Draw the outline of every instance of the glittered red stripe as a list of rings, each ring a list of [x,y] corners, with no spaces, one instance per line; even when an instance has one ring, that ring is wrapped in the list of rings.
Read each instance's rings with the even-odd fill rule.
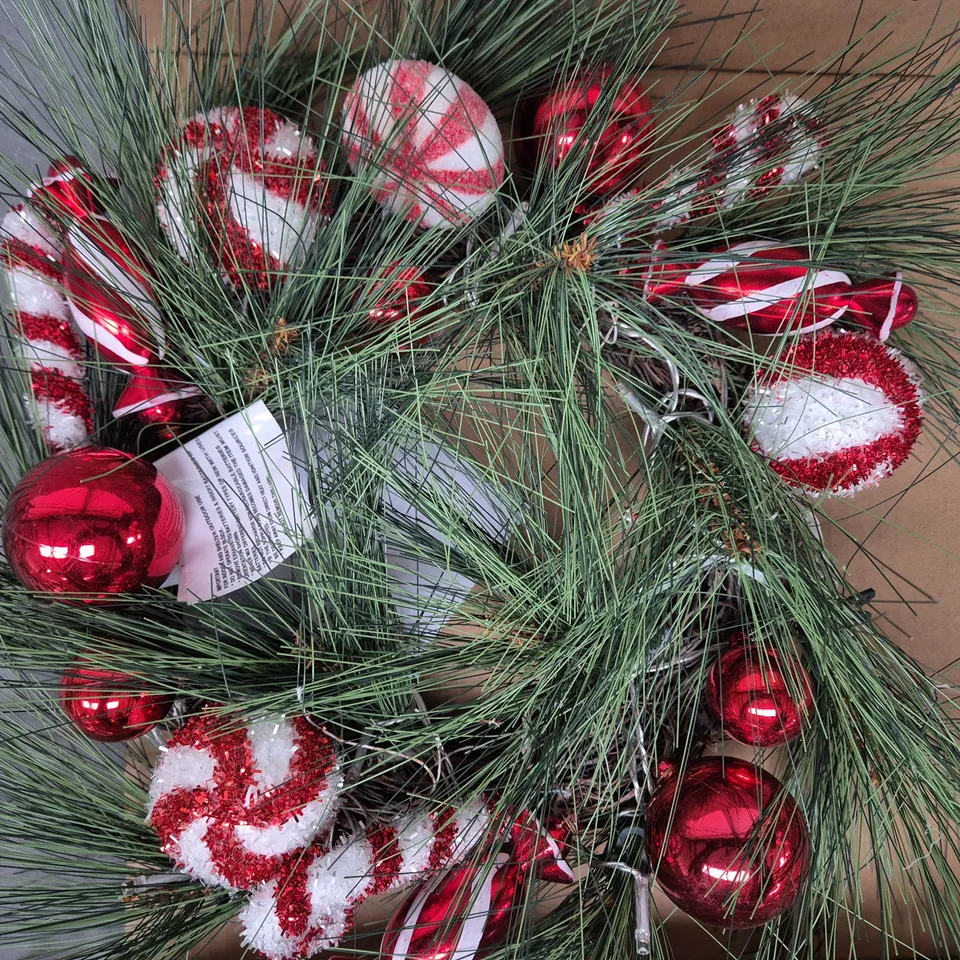
[[[30,245],[17,238],[6,238],[0,245],[0,258],[7,270],[20,269],[27,269],[32,270],[57,283],[62,282],[62,271],[59,265],[38,247]]]
[[[300,939],[306,935],[311,911],[311,898],[307,889],[307,867],[315,858],[324,856],[328,852],[324,849],[311,849],[290,864],[288,870],[277,876],[276,913],[280,928],[285,936]]]
[[[70,324],[50,315],[40,315],[18,311],[16,314],[18,331],[25,340],[33,342],[43,341],[59,347],[70,354],[71,358],[78,361],[82,359],[84,354],[79,340]]]
[[[443,868],[452,860],[454,844],[459,830],[459,823],[453,809],[448,809],[437,814],[433,817],[434,829],[434,839],[426,868],[429,873]]]
[[[52,404],[62,413],[74,416],[82,420],[89,435],[93,429],[93,413],[90,399],[81,383],[55,370],[46,369],[32,374],[32,387],[34,397],[39,404]]]

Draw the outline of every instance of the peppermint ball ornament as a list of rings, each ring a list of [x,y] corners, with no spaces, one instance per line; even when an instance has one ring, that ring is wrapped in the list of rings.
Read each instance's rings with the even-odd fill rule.
[[[334,741],[304,717],[263,719],[241,726],[228,718],[210,715],[191,718],[169,741],[154,770],[149,795],[147,821],[157,833],[164,851],[185,871],[201,881],[231,890],[250,889],[275,877],[288,859],[301,853],[318,835],[330,831],[339,809],[342,779]]]
[[[197,258],[197,246],[193,239],[198,225],[225,277],[238,288],[266,289],[303,262],[323,217],[333,213],[323,165],[313,139],[270,110],[258,108],[221,107],[196,115],[185,125],[175,142],[166,149],[158,173],[158,212],[161,223],[180,255],[190,263]]]
[[[810,252],[772,241],[748,241],[720,249],[698,263],[682,281],[697,311],[709,320],[762,335],[807,333],[828,326],[844,315],[848,309],[853,286],[849,277],[843,271],[812,265]]]
[[[492,202],[505,177],[504,151],[501,133],[488,106],[468,84],[439,66],[416,60],[392,60],[369,69],[359,77],[347,95],[343,110],[343,139],[352,171],[372,174],[371,193],[386,213],[401,215],[423,227],[450,227],[468,223]]]
[[[747,398],[744,423],[750,433],[753,446],[788,483],[816,493],[848,495],[873,486],[889,475],[907,459],[921,431],[923,394],[914,368],[901,354],[867,334],[824,332],[797,341],[776,360],[759,371],[755,384]]]

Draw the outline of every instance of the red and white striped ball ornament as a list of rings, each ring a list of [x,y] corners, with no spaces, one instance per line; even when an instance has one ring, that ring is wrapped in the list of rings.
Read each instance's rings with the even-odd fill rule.
[[[810,252],[772,241],[749,241],[720,249],[696,264],[681,282],[699,313],[709,320],[763,335],[808,333],[830,325],[845,314],[849,306],[853,285],[846,273],[835,269],[812,265]]]
[[[333,213],[324,166],[313,138],[270,110],[258,108],[221,107],[196,115],[183,128],[175,141],[166,149],[157,176],[159,220],[181,257],[189,263],[198,259],[197,230],[202,227],[201,245],[209,246],[225,277],[238,288],[266,289],[302,264],[323,218]]]
[[[401,215],[423,227],[451,227],[469,222],[492,202],[505,177],[504,150],[500,130],[488,106],[468,84],[439,66],[417,60],[392,60],[369,69],[359,77],[347,95],[343,110],[343,137],[351,169],[361,174],[372,173],[371,193],[386,213]]]
[[[24,397],[27,417],[41,428],[48,446],[53,453],[68,450],[86,440],[92,431],[92,404],[85,388],[84,350],[62,293],[61,244],[46,222],[29,209],[21,206],[8,212],[0,223],[2,270],[15,321],[15,351],[30,373],[30,393]]]
[[[744,425],[749,429],[754,449],[769,460],[771,467],[789,483],[815,493],[849,495],[876,485],[906,460],[921,432],[923,396],[919,380],[911,364],[898,352],[868,334],[822,332],[796,341],[774,362],[761,369],[746,402]]]
[[[338,754],[333,740],[303,717],[267,719],[238,726],[228,718],[210,715],[192,718],[170,739],[153,772],[149,796],[147,821],[159,836],[162,848],[184,871],[203,882],[230,890],[251,889],[277,876],[281,869],[304,851],[318,835],[325,836],[332,827],[339,808],[342,783]]]
[[[354,915],[364,900],[433,874],[468,855],[485,834],[489,818],[486,805],[478,800],[455,815],[452,810],[441,816],[431,816],[415,810],[350,834],[331,847],[321,840],[286,870],[256,890],[240,914],[243,943],[273,960],[308,957],[335,946],[352,928]]]

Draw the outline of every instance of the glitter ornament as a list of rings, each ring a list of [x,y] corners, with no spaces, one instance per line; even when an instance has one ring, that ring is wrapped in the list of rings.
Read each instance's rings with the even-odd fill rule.
[[[28,418],[42,429],[47,445],[53,453],[68,450],[84,441],[93,430],[93,409],[85,384],[84,351],[62,291],[62,244],[44,221],[28,208],[19,205],[7,213],[0,224],[0,261],[15,321],[14,346],[18,357],[30,373],[30,394],[24,398]]]
[[[204,882],[231,890],[251,889],[276,876],[279,870],[301,854],[317,835],[324,835],[331,828],[339,808],[342,781],[337,750],[330,737],[304,717],[266,719],[239,726],[228,718],[207,715],[192,718],[170,739],[153,772],[148,805],[148,822],[160,838],[163,850],[187,873]]]
[[[744,423],[750,432],[754,449],[769,460],[771,467],[789,483],[814,492],[848,495],[876,485],[906,460],[920,433],[922,422],[922,390],[912,365],[897,352],[868,334],[823,332],[797,341],[774,362],[761,369],[746,402]]]
[[[492,202],[505,177],[504,152],[501,134],[490,109],[469,85],[442,68],[423,61],[392,60],[369,69],[359,77],[347,95],[343,110],[343,137],[351,169],[363,176],[372,171],[371,193],[386,213],[401,215],[423,227],[449,227],[468,223]]]
[[[847,319],[862,325],[877,336],[880,341],[887,341],[891,331],[906,326],[915,318],[918,310],[918,299],[916,291],[902,280],[902,273],[898,271],[892,276],[879,278],[858,284],[853,291]]]
[[[658,884],[675,904],[699,922],[733,928],[746,928],[761,925],[783,914],[795,902],[809,874],[810,848],[807,824],[797,804],[776,778],[753,764],[731,758],[707,758],[690,763],[682,777],[670,777],[657,789],[646,810],[646,831],[649,860]]]
[[[539,105],[534,119],[533,130],[542,157],[553,167],[559,167],[571,153],[576,156],[579,148],[589,148],[586,178],[589,193],[597,195],[621,189],[636,177],[646,164],[646,154],[652,142],[654,125],[651,103],[638,80],[624,80],[611,96],[611,68],[605,67],[584,73],[545,97]],[[595,118],[601,118],[606,122],[601,131],[596,129]]]
[[[380,960],[472,960],[504,941],[518,925],[529,902],[529,885],[538,880],[565,883],[575,882],[575,876],[565,859],[562,845],[556,838],[557,826],[548,831],[529,814],[522,814],[512,828],[508,850],[455,867],[416,890],[394,915],[384,935]]]
[[[655,206],[659,217],[655,229],[662,231],[681,226],[696,218],[730,210],[744,201],[763,199],[775,189],[796,183],[818,167],[823,145],[819,119],[813,113],[808,102],[785,92],[742,104],[713,132],[706,161],[699,166],[677,168],[668,175],[661,188],[663,197]]]
[[[266,289],[302,264],[324,217],[333,213],[323,164],[313,139],[269,109],[222,107],[193,116],[165,152],[157,175],[159,220],[183,260],[194,263],[202,246],[208,246],[225,277],[238,288]],[[198,227],[203,228],[200,246],[194,241]]]
[[[78,601],[100,603],[115,595],[161,584],[177,563],[184,534],[184,513],[174,490],[156,468],[121,451],[85,445],[42,462],[24,475],[9,497],[4,527],[4,552],[16,576],[26,588]]]
[[[485,804],[475,801],[455,816],[453,810],[436,817],[413,810],[392,819],[351,833],[330,848],[320,839],[305,855],[290,863],[287,869],[257,889],[239,915],[243,943],[274,960],[307,957],[336,946],[352,927],[354,914],[367,898],[393,890],[444,868],[465,857],[483,836],[489,819]]]
[[[805,333],[830,325],[844,315],[849,306],[852,287],[849,277],[841,271],[813,266],[809,252],[770,241],[750,241],[717,250],[706,259],[696,264],[682,282],[698,312],[709,320],[758,334]]]
[[[716,661],[707,678],[704,695],[708,707],[721,724],[723,734],[743,743],[759,747],[781,746],[799,737],[808,724],[814,708],[812,680],[797,658],[784,656],[774,649],[757,650],[742,633],[733,639],[733,645]]]
[[[60,697],[62,706],[67,716],[78,729],[92,739],[107,742],[121,742],[136,738],[146,733],[167,716],[174,700],[171,696],[138,690],[139,681],[118,671],[97,668],[79,660],[65,672],[60,681]]]

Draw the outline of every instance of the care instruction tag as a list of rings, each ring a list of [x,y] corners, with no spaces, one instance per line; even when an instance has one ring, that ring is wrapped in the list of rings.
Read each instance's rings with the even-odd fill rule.
[[[156,467],[174,487],[185,510],[185,535],[178,573],[178,599],[192,604],[230,593],[261,578],[291,555],[299,542],[312,531],[313,521],[297,482],[296,473],[282,428],[260,400],[222,421],[156,462]]]

